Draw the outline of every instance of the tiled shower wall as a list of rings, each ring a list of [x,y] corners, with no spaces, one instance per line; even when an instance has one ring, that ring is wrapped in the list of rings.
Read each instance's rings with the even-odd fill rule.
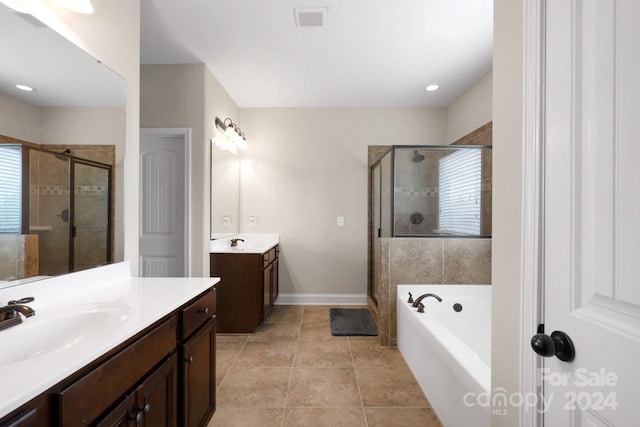
[[[63,219],[65,210],[69,211],[69,163],[50,155],[33,150],[30,155],[30,219],[31,233],[39,233],[39,275],[55,275],[68,273],[69,231],[69,223]],[[77,211],[82,213],[76,219],[78,231],[76,239],[76,253],[81,255],[81,262],[76,262],[76,269],[79,270],[104,263],[104,254],[106,250],[106,243],[104,237],[106,220],[105,216],[108,190],[102,179],[84,181],[74,189]],[[44,145],[41,147],[54,152],[61,152],[69,148],[74,156],[115,166],[115,145]],[[114,207],[112,202],[111,219],[114,214]],[[43,231],[35,231],[43,227]]]
[[[491,239],[440,238],[382,238],[377,241],[381,248],[380,259],[368,264],[370,268],[379,268],[378,292],[376,296],[377,303],[369,298],[369,307],[378,325],[380,344],[384,346],[397,346],[397,317],[396,306],[397,284],[491,284]],[[485,175],[482,184],[482,233],[491,235],[491,175]],[[489,122],[450,145],[492,145],[492,123]],[[369,146],[369,166],[373,165],[389,151],[390,146]],[[491,155],[483,156],[483,171],[490,171]],[[427,198],[429,189],[424,189]],[[371,202],[369,190],[369,207]]]
[[[381,346],[397,346],[397,316],[396,307],[397,285],[402,284],[491,284],[491,239],[437,238],[382,238],[377,240],[380,247],[380,259],[373,264],[379,269],[380,279],[377,312],[377,318]]]
[[[23,235],[13,234],[11,235],[0,235],[0,281],[21,279],[36,276],[38,275],[38,236],[32,235]]]

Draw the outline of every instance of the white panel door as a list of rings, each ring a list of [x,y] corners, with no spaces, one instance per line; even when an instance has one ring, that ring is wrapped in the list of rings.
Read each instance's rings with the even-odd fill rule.
[[[185,277],[186,249],[185,239],[186,231],[185,219],[186,187],[185,167],[186,145],[184,136],[147,134],[143,131],[141,135],[140,150],[141,219],[140,230],[140,272],[142,277]]]
[[[640,34],[640,0],[552,0],[546,1],[544,175],[544,309],[546,334],[558,330],[569,334],[575,346],[575,360],[564,362],[553,356],[544,359],[543,379],[545,398],[550,404],[544,415],[545,426],[639,426],[640,392],[640,190]]]

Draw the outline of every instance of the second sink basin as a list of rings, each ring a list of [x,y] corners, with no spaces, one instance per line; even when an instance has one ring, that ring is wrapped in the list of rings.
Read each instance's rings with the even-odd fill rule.
[[[62,351],[73,347],[79,344],[99,337],[123,324],[134,311],[132,307],[121,304],[93,304],[64,311],[44,313],[41,317],[36,316],[24,319],[22,323],[0,332],[0,346],[3,350],[0,354],[0,365],[6,365]]]

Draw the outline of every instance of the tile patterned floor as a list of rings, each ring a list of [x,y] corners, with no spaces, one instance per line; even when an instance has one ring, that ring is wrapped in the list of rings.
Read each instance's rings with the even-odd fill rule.
[[[379,347],[378,337],[333,337],[330,331],[329,306],[274,306],[265,323],[254,335],[244,336],[219,335],[217,343],[217,410],[208,427],[281,427],[286,426],[341,427],[403,427],[407,426],[442,427],[398,349]]]

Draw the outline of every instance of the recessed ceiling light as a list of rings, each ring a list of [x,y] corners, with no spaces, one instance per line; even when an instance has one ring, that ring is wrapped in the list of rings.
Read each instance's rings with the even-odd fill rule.
[[[29,86],[24,85],[20,84],[17,84],[16,87],[17,88],[24,91],[30,92],[35,91],[35,89]]]
[[[439,89],[440,87],[440,86],[436,84],[432,84],[425,87],[425,90],[429,92],[435,91]]]

